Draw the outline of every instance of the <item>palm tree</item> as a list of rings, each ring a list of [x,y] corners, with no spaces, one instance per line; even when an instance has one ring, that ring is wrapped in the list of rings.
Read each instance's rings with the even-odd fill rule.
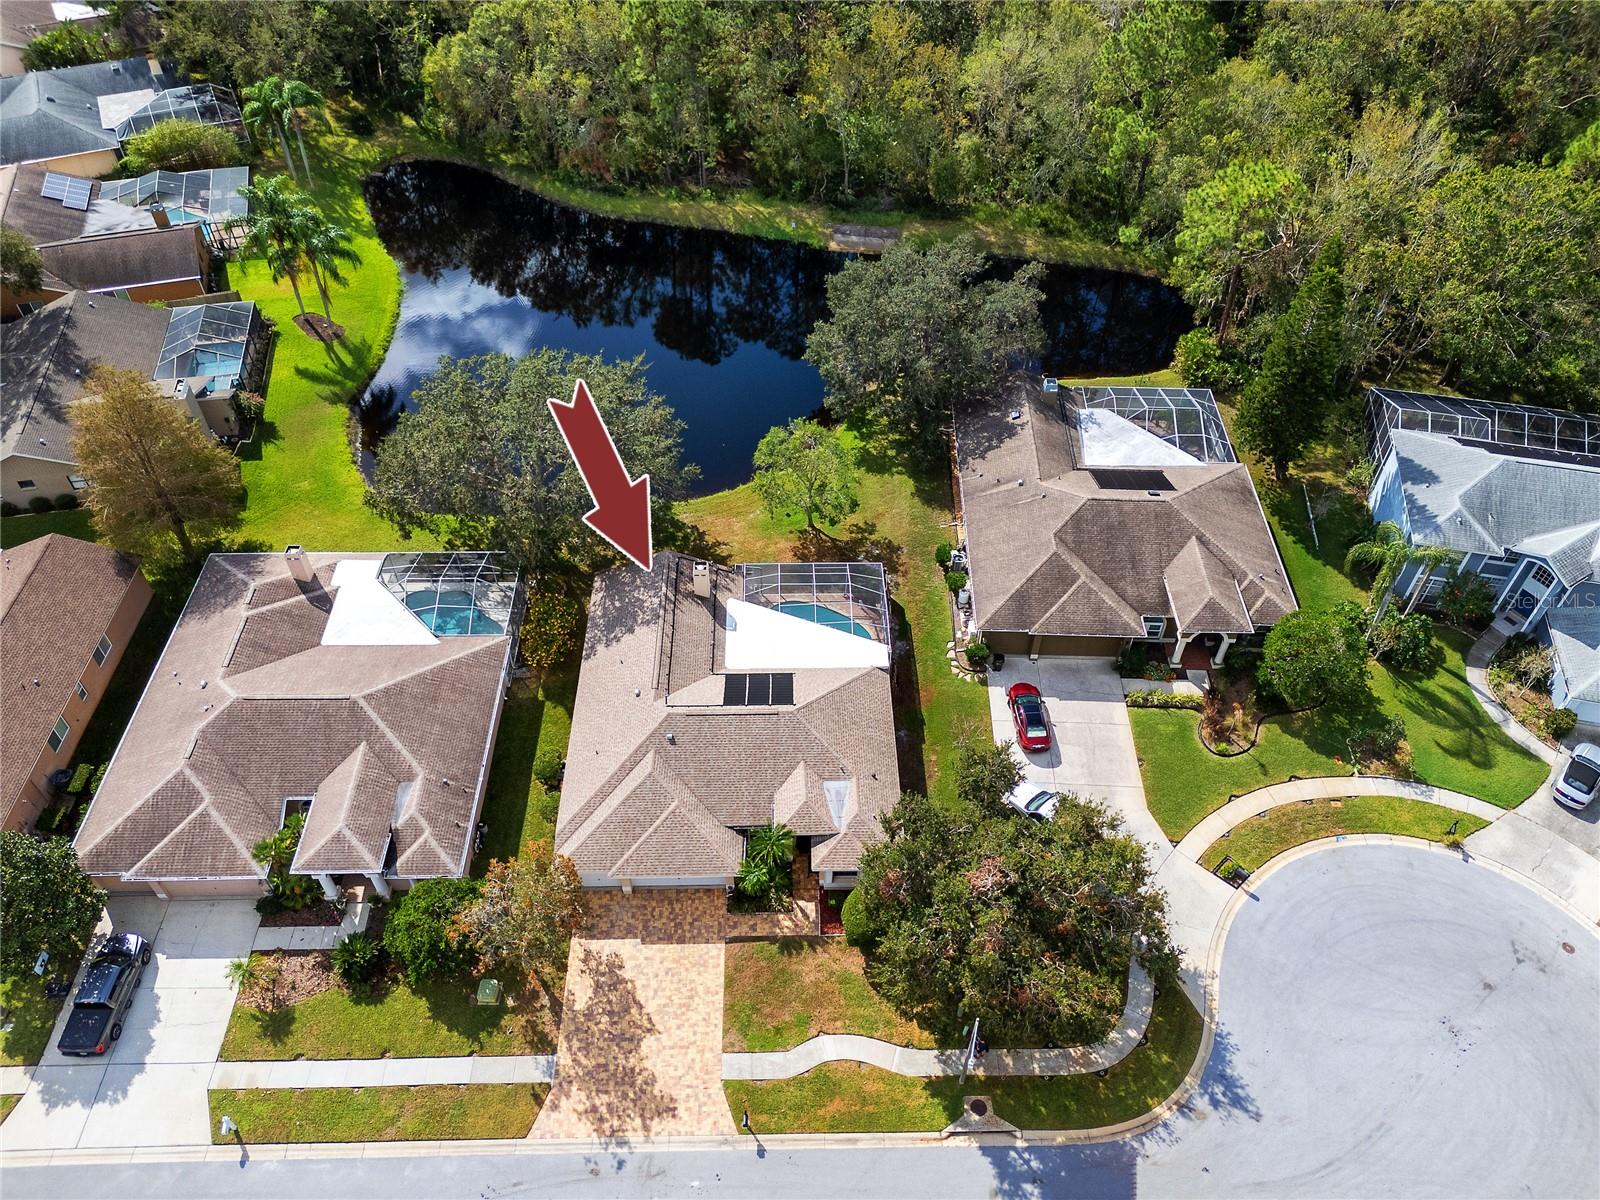
[[[774,868],[786,864],[793,858],[795,850],[795,838],[791,829],[782,823],[751,829],[747,835],[746,848],[746,858],[766,868]]]
[[[287,119],[292,110],[288,98],[285,81],[277,75],[271,75],[242,90],[241,97],[245,102],[241,112],[244,120],[259,138],[269,128],[276,136],[291,178],[296,178],[294,164],[287,138]]]
[[[239,191],[250,207],[248,213],[242,220],[247,248],[267,262],[274,283],[286,277],[290,280],[301,316],[308,315],[298,284],[299,273],[305,260],[304,234],[311,217],[319,217],[303,193],[291,180],[283,176],[270,176],[259,184],[245,185]]]
[[[303,137],[303,125],[299,113],[302,108],[322,109],[325,104],[325,97],[321,92],[298,80],[285,80],[280,83],[280,93],[287,116],[293,125],[308,186],[313,182]]]
[[[328,283],[344,285],[347,281],[340,267],[359,265],[361,257],[352,247],[350,234],[342,227],[327,220],[319,210],[308,207],[300,212],[301,224],[299,239],[305,259],[317,283],[325,316],[332,323]]]
[[[1374,598],[1373,627],[1381,619],[1389,604],[1393,587],[1409,564],[1416,563],[1421,567],[1409,592],[1405,612],[1413,612],[1434,573],[1442,566],[1454,562],[1460,557],[1456,552],[1440,546],[1413,546],[1396,523],[1386,520],[1374,526],[1367,539],[1351,546],[1345,560],[1345,570],[1350,573],[1357,566],[1377,568],[1371,591]]]

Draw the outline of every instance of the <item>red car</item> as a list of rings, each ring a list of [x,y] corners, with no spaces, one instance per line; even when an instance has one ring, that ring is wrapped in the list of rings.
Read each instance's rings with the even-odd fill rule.
[[[1046,709],[1039,690],[1031,684],[1019,681],[1007,690],[1007,698],[1019,744],[1026,751],[1037,752],[1050,750],[1051,735],[1047,720]]]

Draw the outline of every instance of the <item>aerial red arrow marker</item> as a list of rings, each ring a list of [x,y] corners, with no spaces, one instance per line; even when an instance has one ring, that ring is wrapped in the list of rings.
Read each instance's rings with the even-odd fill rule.
[[[594,501],[594,506],[583,518],[586,524],[637,565],[648,571],[654,561],[650,502],[650,479],[648,473],[631,482],[615,444],[584,381],[578,379],[570,405],[551,398],[547,402],[579,472]]]

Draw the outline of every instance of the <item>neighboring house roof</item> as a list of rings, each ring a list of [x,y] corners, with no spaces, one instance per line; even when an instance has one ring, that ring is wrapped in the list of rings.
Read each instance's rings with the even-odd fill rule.
[[[1036,635],[1146,637],[1145,616],[1172,617],[1182,637],[1202,633],[1244,633],[1274,623],[1297,605],[1247,470],[1235,461],[1200,461],[1112,412],[1080,408],[1029,383],[1011,411],[973,406],[957,420],[958,463],[976,620],[984,631],[1025,631]],[[1224,438],[1219,422],[1207,439]]]
[[[1411,538],[1417,542],[1500,558],[1509,551],[1542,557],[1568,587],[1593,577],[1600,571],[1600,469],[1575,463],[1525,459],[1463,443],[1443,435],[1397,429],[1389,433]]]
[[[0,712],[0,812],[10,807],[46,746],[46,741],[138,571],[137,561],[108,547],[51,533],[0,553]]]
[[[812,842],[812,866],[844,872],[856,870],[863,846],[881,837],[881,818],[900,792],[888,670],[878,666],[807,667],[802,663],[770,669],[792,677],[792,705],[725,703],[741,674],[727,669],[729,637],[738,637],[729,614],[740,611],[734,570],[712,567],[713,598],[698,597],[692,587],[693,560],[670,552],[658,554],[650,573],[623,566],[601,574],[594,586],[555,841],[583,874],[615,878],[728,876],[736,873],[743,853],[741,830],[780,821]],[[816,661],[817,637],[849,649],[856,636],[765,607],[757,624],[768,655],[781,654],[790,628],[795,660]]]
[[[42,165],[26,164],[0,168],[0,220],[22,233],[36,244],[66,240],[80,236],[85,229],[86,211],[66,206],[61,200],[42,195],[45,177],[52,173]],[[99,184],[89,180],[90,197],[97,195]]]
[[[170,320],[169,311],[111,297],[72,292],[6,327],[0,361],[0,457],[18,454],[67,464],[77,461],[71,449],[68,410],[83,394],[84,382],[94,365],[104,364],[149,374],[155,369]]]
[[[1549,610],[1547,615],[1552,647],[1567,685],[1569,700],[1600,703],[1600,607],[1559,605]]]
[[[400,878],[459,875],[466,867],[511,648],[508,635],[436,636],[380,582],[379,570],[392,554],[306,554],[312,578],[299,580],[283,554],[224,554],[209,557],[75,840],[81,862],[91,874],[146,879],[262,877],[251,848],[281,827],[287,803],[314,797],[293,870],[344,873],[390,868]]]
[[[120,143],[114,131],[130,102],[139,106],[178,82],[164,65],[142,58],[127,59],[0,78],[0,163],[27,163],[101,150],[118,150]],[[126,103],[116,103],[111,97],[129,97]]]
[[[75,287],[94,292],[118,290],[181,281],[205,283],[207,255],[201,227],[191,224],[162,229],[150,228],[44,244],[38,247],[46,270]]]
[[[0,44],[22,49],[42,34],[69,21],[92,27],[104,16],[86,4],[67,3],[62,0],[6,0],[5,4],[0,6]]]

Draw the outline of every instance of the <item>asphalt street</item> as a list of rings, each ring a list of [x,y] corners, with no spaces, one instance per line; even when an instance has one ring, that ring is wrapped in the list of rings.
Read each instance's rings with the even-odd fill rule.
[[[4,1197],[305,1197],[359,1195],[410,1197],[943,1197],[1106,1198],[1208,1196],[1600,1197],[1600,942],[1595,931],[1506,877],[1444,853],[1407,847],[1350,845],[1296,859],[1263,877],[1238,913],[1226,943],[1217,1044],[1199,1089],[1185,1108],[1146,1135],[1113,1144],[1055,1147],[931,1146],[805,1149],[747,1144],[727,1150],[615,1149],[605,1153],[391,1157],[381,1148],[362,1159],[238,1160],[204,1164],[93,1164],[0,1170]]]

